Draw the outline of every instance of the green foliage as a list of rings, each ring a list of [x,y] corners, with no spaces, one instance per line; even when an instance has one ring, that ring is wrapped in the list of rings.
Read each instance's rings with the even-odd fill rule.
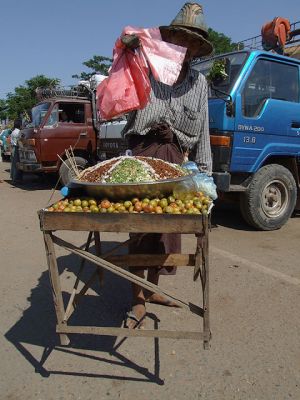
[[[85,72],[81,72],[80,75],[76,74],[71,76],[73,77],[72,78],[84,80],[88,80],[94,73],[99,73],[103,75],[108,75],[108,71],[112,63],[112,59],[107,57],[99,56],[95,55],[90,59],[84,62],[83,61],[83,65],[87,67],[93,71],[89,73]]]
[[[236,50],[237,46],[237,43],[232,42],[231,39],[222,33],[217,32],[210,28],[208,30],[208,40],[213,44],[214,50],[214,54],[216,55],[230,52]]]
[[[7,105],[5,100],[1,99],[0,100],[0,122],[7,119],[8,114],[7,113]]]
[[[207,76],[206,77],[209,82],[212,82],[216,80],[225,80],[228,76],[227,72],[226,71],[226,61],[221,59],[214,61],[212,66]]]
[[[15,88],[13,93],[8,93],[5,103],[7,108],[6,114],[8,118],[12,119],[16,119],[22,115],[30,114],[32,108],[38,101],[35,92],[37,88],[53,88],[59,85],[60,80],[56,78],[49,78],[43,75],[38,75],[25,81],[25,85],[21,85]]]

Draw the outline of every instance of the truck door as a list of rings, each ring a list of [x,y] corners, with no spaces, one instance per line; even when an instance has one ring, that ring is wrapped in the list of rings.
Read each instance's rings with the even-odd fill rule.
[[[236,108],[236,116],[231,171],[255,172],[262,162],[270,155],[298,154],[300,150],[300,115],[299,92],[299,66],[291,62],[285,61],[281,58],[276,59],[258,58],[248,72],[237,95]]]
[[[85,103],[80,103],[62,102],[60,103],[55,103],[50,113],[41,130],[41,150],[43,163],[50,165],[56,164],[58,160],[58,155],[62,156],[67,148],[71,147],[77,149],[82,149],[86,151],[95,144],[89,145],[90,137],[89,131],[90,129],[86,122],[85,111]]]

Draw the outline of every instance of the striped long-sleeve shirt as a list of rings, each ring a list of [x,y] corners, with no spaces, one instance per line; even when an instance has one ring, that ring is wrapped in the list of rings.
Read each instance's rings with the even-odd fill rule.
[[[150,131],[152,126],[158,123],[167,123],[176,135],[181,147],[190,154],[189,158],[194,160],[197,164],[200,170],[204,171],[211,175],[212,169],[212,163],[210,143],[208,121],[207,83],[205,77],[198,71],[189,68],[188,72],[184,80],[178,85],[169,86],[157,81],[150,75],[151,88],[150,101],[144,109],[131,112],[129,115],[127,124],[123,130],[123,135],[137,134],[144,135]]]

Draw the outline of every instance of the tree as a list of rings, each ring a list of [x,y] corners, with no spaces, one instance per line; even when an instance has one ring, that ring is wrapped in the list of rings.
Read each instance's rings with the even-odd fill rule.
[[[108,75],[108,71],[112,63],[112,59],[111,58],[95,55],[90,59],[82,63],[86,66],[93,71],[88,73],[86,72],[81,72],[80,75],[76,74],[77,75],[72,75],[72,78],[84,80],[88,80],[94,73],[99,73],[103,75]]]
[[[7,114],[7,105],[5,100],[1,99],[0,100],[0,122],[7,119],[8,115]]]
[[[33,106],[37,103],[36,90],[38,88],[53,88],[59,86],[60,80],[56,78],[49,78],[43,75],[38,75],[25,81],[25,85],[21,85],[15,88],[13,93],[8,93],[6,101],[7,109],[7,114],[8,118],[13,119],[19,118],[22,114],[29,114]]]
[[[208,31],[208,40],[213,44],[214,48],[214,54],[216,55],[226,53],[233,51],[237,49],[237,43],[232,42],[230,38],[223,34],[213,30],[213,29],[209,28]]]

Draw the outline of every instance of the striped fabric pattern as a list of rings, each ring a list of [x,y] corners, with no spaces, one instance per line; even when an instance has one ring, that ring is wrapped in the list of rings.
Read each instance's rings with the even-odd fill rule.
[[[169,86],[157,81],[150,75],[151,86],[152,88],[150,101],[144,109],[131,112],[128,117],[128,122],[122,132],[124,136],[132,134],[144,135],[148,133],[153,125],[159,123],[168,123],[171,129],[176,135],[182,149],[189,152],[189,159],[194,160],[197,164],[200,170],[211,174],[212,170],[212,162],[209,133],[208,118],[207,83],[205,77],[198,71],[189,68],[187,75],[183,82],[179,85]]]

